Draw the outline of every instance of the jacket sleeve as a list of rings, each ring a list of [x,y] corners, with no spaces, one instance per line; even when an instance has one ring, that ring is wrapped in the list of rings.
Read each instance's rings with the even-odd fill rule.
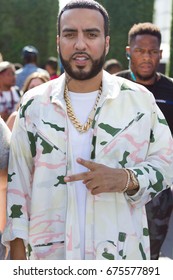
[[[27,132],[25,125],[25,117],[19,117],[19,113],[16,118],[15,126],[14,126],[11,139],[10,152],[9,157],[8,180],[7,203],[7,222],[5,230],[3,234],[2,240],[3,244],[9,247],[9,241],[19,238],[23,239],[26,245],[28,241],[28,230],[29,212],[29,208],[31,196],[31,188],[33,165],[33,161],[30,149],[30,145]]]
[[[129,196],[125,194],[126,198],[130,203],[136,205],[134,206],[140,207],[145,204],[159,193],[172,185],[173,177],[173,141],[171,133],[164,116],[159,108],[155,102],[153,101],[152,119],[151,124],[152,122],[150,140],[148,144],[148,152],[144,161],[131,168],[127,167],[134,172],[138,179],[140,188],[138,192],[133,196]],[[146,132],[141,129],[141,134]]]

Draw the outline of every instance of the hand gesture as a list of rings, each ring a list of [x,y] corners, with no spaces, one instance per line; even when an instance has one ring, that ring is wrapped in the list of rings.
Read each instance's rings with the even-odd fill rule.
[[[88,171],[64,177],[64,181],[67,182],[72,182],[82,180],[83,182],[86,186],[88,190],[90,190],[93,195],[109,192],[121,192],[124,188],[127,182],[127,175],[124,169],[111,168],[105,165],[96,163],[92,161],[85,160],[78,157],[77,162],[82,165],[88,169]]]

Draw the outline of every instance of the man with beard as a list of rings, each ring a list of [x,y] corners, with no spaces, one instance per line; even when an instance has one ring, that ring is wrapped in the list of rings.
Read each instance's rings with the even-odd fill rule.
[[[104,61],[109,49],[109,18],[105,9],[96,1],[75,0],[68,3],[61,11],[58,18],[58,29],[57,44],[60,58],[65,71],[60,77],[45,84],[29,91],[24,97],[13,130],[10,152],[8,195],[8,219],[3,238],[3,244],[11,247],[11,259],[64,259],[68,260],[117,259],[150,259],[148,229],[144,204],[172,183],[173,147],[172,137],[163,115],[155,103],[152,94],[144,88],[124,79],[111,75],[103,70]],[[145,136],[141,132],[141,126],[145,131]],[[160,138],[164,134],[164,141]]]
[[[116,75],[126,78],[144,86],[153,93],[157,103],[164,115],[172,133],[173,133],[173,120],[172,116],[173,106],[173,80],[158,72],[157,71],[160,60],[162,57],[162,50],[160,49],[161,41],[161,33],[159,28],[154,24],[146,22],[133,25],[128,34],[128,45],[126,48],[126,54],[129,61],[129,70],[125,70],[118,73]],[[151,250],[151,259],[158,259],[159,257],[161,247],[167,233],[169,220],[173,206],[173,200],[171,190],[170,188],[160,194],[146,205],[149,227]]]

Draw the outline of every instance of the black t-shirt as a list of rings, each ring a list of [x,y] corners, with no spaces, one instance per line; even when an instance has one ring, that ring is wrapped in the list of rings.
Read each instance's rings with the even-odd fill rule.
[[[160,73],[157,74],[160,76],[160,79],[153,84],[154,85],[144,86],[151,92],[152,92],[156,100],[157,104],[163,113],[167,121],[169,126],[172,133],[173,135],[173,79],[170,78]],[[129,69],[118,73],[115,75],[123,77],[127,79],[132,80]]]

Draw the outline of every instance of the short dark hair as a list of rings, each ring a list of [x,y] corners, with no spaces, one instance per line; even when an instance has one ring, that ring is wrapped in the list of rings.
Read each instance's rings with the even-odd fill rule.
[[[57,24],[58,35],[60,35],[60,20],[63,13],[67,10],[78,8],[81,9],[88,9],[95,10],[99,11],[102,15],[104,19],[104,27],[105,37],[109,35],[109,16],[106,10],[102,5],[97,2],[93,0],[72,0],[64,6],[60,13],[58,17],[58,26]]]
[[[158,38],[159,46],[161,43],[161,34],[160,29],[154,24],[149,22],[146,22],[142,23],[134,24],[130,30],[129,29],[128,38],[128,44],[130,45],[135,39],[137,35],[150,35],[154,36]]]

